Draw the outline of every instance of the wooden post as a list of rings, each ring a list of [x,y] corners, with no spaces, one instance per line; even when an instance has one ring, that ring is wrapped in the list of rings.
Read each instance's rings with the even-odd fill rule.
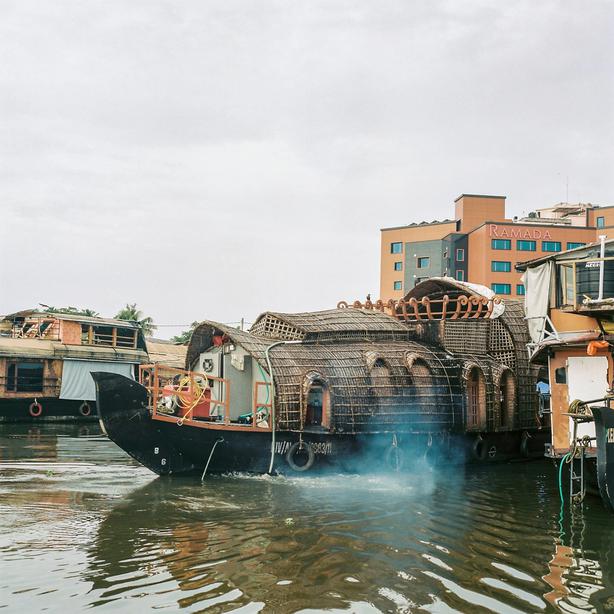
[[[576,271],[576,263],[574,260],[573,264],[572,275],[573,298],[574,312],[577,308],[577,302]]]

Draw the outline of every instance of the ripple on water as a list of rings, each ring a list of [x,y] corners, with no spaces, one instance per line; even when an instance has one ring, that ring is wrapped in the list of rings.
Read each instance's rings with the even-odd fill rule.
[[[585,514],[590,530],[582,529],[579,518],[564,517],[565,536],[561,542],[555,475],[550,466],[538,463],[478,471],[455,467],[453,471],[400,476],[369,476],[283,477],[235,475],[213,477],[202,484],[196,479],[157,479],[102,438],[92,437],[82,442],[75,434],[45,436],[41,430],[36,441],[12,439],[13,460],[4,454],[0,469],[0,555],[4,570],[0,578],[0,605],[11,611],[37,611],[45,607],[78,611],[95,605],[128,612],[152,609],[192,612],[410,612],[468,612],[599,611],[599,598],[612,574],[608,566],[613,539],[609,517],[590,503]]]

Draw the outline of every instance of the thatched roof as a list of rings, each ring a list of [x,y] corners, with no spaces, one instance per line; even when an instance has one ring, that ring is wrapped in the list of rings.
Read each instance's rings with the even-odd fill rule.
[[[187,351],[187,346],[173,343],[168,341],[149,338],[145,340],[150,363],[158,363],[173,367],[180,368],[184,368]]]
[[[200,354],[213,346],[213,336],[226,335],[230,341],[241,345],[251,354],[264,366],[265,364],[265,349],[274,342],[274,340],[262,338],[245,331],[220,323],[212,321],[202,321],[193,332],[188,348],[186,358],[186,368],[189,368]]]
[[[368,335],[372,333],[382,333],[407,332],[407,328],[395,318],[382,312],[356,309],[333,309],[322,311],[291,314],[274,312],[265,312],[258,317],[250,330],[253,334],[273,339],[288,339],[299,340],[313,338],[322,334],[329,336],[336,333],[352,333]]]

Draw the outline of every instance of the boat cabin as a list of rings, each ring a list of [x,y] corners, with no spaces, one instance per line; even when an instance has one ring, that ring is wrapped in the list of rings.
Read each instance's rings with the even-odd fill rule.
[[[545,412],[550,414],[552,437],[546,454],[559,459],[583,440],[586,454],[596,454],[595,423],[583,418],[576,420],[571,414],[574,410],[573,402],[603,399],[612,389],[614,367],[611,344],[614,337],[614,240],[603,241],[519,264],[516,269],[524,273],[526,313],[531,339],[527,346],[532,363],[541,367],[543,375],[540,383],[550,396],[549,408],[545,403]]]
[[[12,419],[30,415],[34,417],[54,415],[59,416],[76,413],[78,408],[82,407],[81,415],[91,415],[95,400],[95,387],[89,373],[96,370],[106,370],[134,377],[134,366],[147,361],[145,341],[136,323],[64,313],[48,313],[35,310],[27,310],[8,315],[0,319],[0,419]]]

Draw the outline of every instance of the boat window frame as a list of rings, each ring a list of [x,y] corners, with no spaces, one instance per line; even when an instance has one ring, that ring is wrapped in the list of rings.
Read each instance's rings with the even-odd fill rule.
[[[466,412],[465,422],[466,430],[471,431],[478,431],[485,430],[487,426],[487,385],[486,374],[482,368],[477,363],[470,363],[465,365],[463,377],[465,385],[465,394]],[[475,417],[471,411],[472,405],[471,388],[473,384],[471,377],[472,372],[478,372],[477,385],[477,392]],[[483,403],[483,409],[479,406]]]
[[[517,378],[511,369],[505,368],[500,374],[496,382],[496,400],[499,413],[499,427],[509,429],[514,428],[514,418],[517,411],[518,403]],[[503,380],[511,378],[511,387]],[[503,384],[506,384],[505,400],[503,396]],[[511,399],[507,396],[511,391]]]
[[[309,371],[303,378],[303,382],[301,387],[300,408],[302,429],[315,429],[330,430],[332,427],[332,408],[333,404],[332,399],[332,393],[330,383],[326,377],[321,372],[315,371]],[[320,424],[307,423],[308,401],[309,395],[312,389],[318,385],[322,390],[322,403]]]
[[[6,363],[5,389],[7,393],[20,393],[41,394],[44,392],[45,382],[45,360],[25,359],[27,360],[13,360]],[[20,389],[19,384],[20,375],[19,374],[19,367],[27,364],[28,365],[36,365],[40,367],[40,386],[34,389],[28,387]],[[11,367],[15,367],[15,372],[11,377],[10,372]],[[11,378],[13,381],[13,387],[10,387]]]

